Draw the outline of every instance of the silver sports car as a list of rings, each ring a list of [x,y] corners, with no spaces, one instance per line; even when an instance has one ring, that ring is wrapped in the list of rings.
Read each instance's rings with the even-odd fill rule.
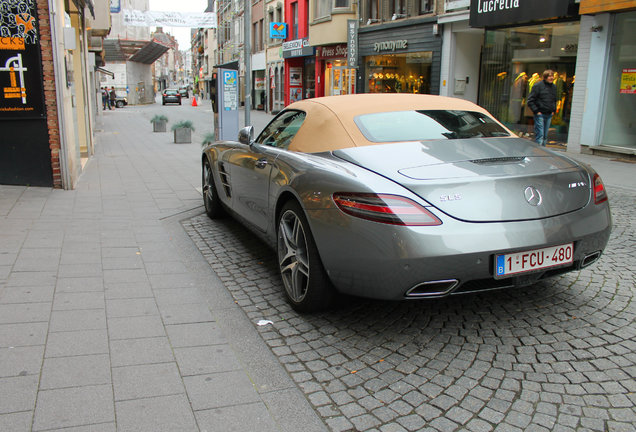
[[[204,148],[202,157],[204,202],[207,214],[214,219],[228,211],[271,244],[276,251],[286,296],[296,311],[310,311],[327,307],[338,292],[379,299],[415,299],[525,285],[592,264],[601,256],[611,232],[611,215],[606,191],[598,174],[591,167],[517,137],[482,108],[465,100],[437,96],[400,94],[363,94],[310,99],[293,103],[275,117],[255,140],[251,126],[239,131],[238,141],[217,142]]]

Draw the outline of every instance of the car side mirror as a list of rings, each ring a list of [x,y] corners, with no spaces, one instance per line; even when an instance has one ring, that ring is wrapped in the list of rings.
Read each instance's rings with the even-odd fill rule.
[[[254,139],[254,130],[253,126],[248,126],[241,129],[238,134],[238,141],[243,144],[247,145],[251,145]]]

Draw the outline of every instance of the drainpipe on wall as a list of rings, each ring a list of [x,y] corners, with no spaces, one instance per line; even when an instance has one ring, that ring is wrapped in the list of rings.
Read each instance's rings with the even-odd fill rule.
[[[66,126],[62,96],[64,87],[64,83],[62,79],[64,69],[60,67],[58,48],[58,36],[56,28],[57,24],[56,19],[57,13],[56,0],[49,0],[49,9],[51,33],[52,57],[53,57],[56,93],[56,101],[60,140],[60,166],[62,182],[62,186],[66,190],[72,189],[72,184],[68,167],[66,139]]]

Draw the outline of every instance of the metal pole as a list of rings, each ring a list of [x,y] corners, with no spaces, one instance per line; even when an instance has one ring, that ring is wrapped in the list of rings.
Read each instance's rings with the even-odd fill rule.
[[[244,62],[245,68],[244,72],[245,88],[245,126],[250,126],[251,90],[251,14],[252,0],[245,0],[244,13]]]

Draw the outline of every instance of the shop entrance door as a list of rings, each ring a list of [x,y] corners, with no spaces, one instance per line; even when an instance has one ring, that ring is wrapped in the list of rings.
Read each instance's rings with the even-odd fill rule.
[[[327,83],[328,95],[336,95],[355,94],[355,85],[356,81],[355,76],[355,69],[349,68],[346,66],[346,62],[336,61],[331,68],[328,68]]]

